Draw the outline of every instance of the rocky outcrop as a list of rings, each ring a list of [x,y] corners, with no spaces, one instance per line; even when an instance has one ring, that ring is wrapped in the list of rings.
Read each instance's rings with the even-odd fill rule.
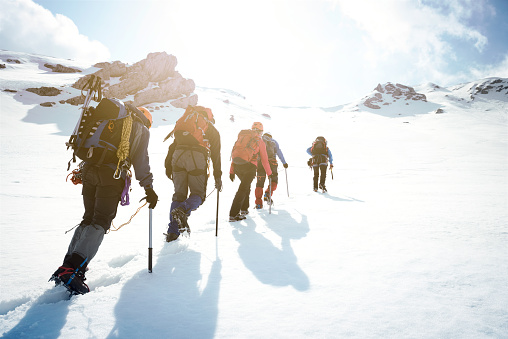
[[[473,85],[470,90],[470,98],[474,100],[478,95],[498,94],[497,95],[501,94],[500,98],[501,97],[508,95],[508,79],[502,78],[490,78],[480,83]]]
[[[367,107],[373,109],[379,109],[382,107],[377,104],[389,105],[393,102],[399,100],[405,100],[422,101],[426,102],[426,96],[420,93],[416,93],[414,89],[411,87],[399,84],[386,83],[388,84],[382,85],[380,84],[373,90],[378,93],[374,93],[364,100],[363,104]],[[389,95],[394,99],[387,101]]]
[[[105,62],[96,64],[93,66],[101,69],[93,74],[101,78],[103,85],[103,96],[111,98],[117,98],[123,100],[128,96],[134,95],[134,100],[126,101],[132,103],[137,106],[144,105],[156,102],[164,102],[174,99],[171,103],[173,106],[185,108],[189,104],[193,105],[197,104],[197,96],[193,93],[195,89],[195,84],[193,80],[184,78],[175,70],[177,63],[176,57],[165,52],[149,53],[147,58],[129,66],[118,61],[111,63]],[[71,86],[81,90],[91,75],[86,75]],[[77,102],[77,99],[71,98],[71,102]],[[110,78],[119,78],[114,81]]]
[[[62,91],[54,87],[43,87],[45,86],[38,88],[30,88],[26,89],[26,91],[34,93],[40,96],[55,96],[59,95]]]
[[[61,65],[62,64],[52,65],[47,63],[43,65],[46,67],[52,69],[52,71],[60,73],[74,73],[81,72],[81,70],[68,67]]]

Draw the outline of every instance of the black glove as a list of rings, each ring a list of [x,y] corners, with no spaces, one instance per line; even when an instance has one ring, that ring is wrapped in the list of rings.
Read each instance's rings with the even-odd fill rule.
[[[284,168],[288,168],[288,164],[286,163],[284,164],[283,165]]]
[[[151,209],[155,208],[156,205],[158,200],[158,197],[153,188],[149,188],[145,189],[146,196],[139,201],[146,200],[149,204],[149,208]]]
[[[222,191],[222,182],[220,177],[215,177],[215,187],[219,192]]]
[[[230,173],[230,177],[229,175],[231,181],[233,182],[235,178],[235,174],[234,173]]]
[[[330,169],[333,169],[333,164],[330,164]]]

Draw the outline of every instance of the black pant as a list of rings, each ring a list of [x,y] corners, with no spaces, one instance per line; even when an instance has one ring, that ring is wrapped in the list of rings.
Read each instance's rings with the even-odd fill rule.
[[[116,215],[118,206],[125,183],[124,179],[113,179],[114,169],[104,165],[99,167],[90,165],[86,165],[83,169],[83,185],[82,192],[85,211],[83,216],[82,225],[99,225],[107,231]]]
[[[242,210],[246,211],[249,207],[249,199],[251,188],[252,182],[256,175],[256,166],[251,163],[240,165],[234,165],[234,172],[240,180],[240,184],[236,194],[233,201],[230,211],[230,216],[234,217]]]
[[[328,166],[326,165],[322,165],[318,166],[314,166],[313,169],[314,169],[313,186],[314,189],[318,189],[318,180],[319,182],[319,184],[324,186],[325,185],[326,177],[326,171]],[[321,178],[319,179],[319,175],[321,171]]]

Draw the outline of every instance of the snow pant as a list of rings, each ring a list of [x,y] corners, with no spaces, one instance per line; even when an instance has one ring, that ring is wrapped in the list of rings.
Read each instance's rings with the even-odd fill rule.
[[[318,181],[320,185],[325,185],[326,177],[327,164],[320,164],[322,165],[317,165],[313,166],[314,173],[313,182],[313,187],[316,191],[318,188]],[[319,177],[320,172],[321,173],[321,177],[319,179]]]
[[[262,200],[264,184],[266,180],[266,172],[261,162],[258,162],[257,171],[257,179],[255,193],[255,204],[262,206],[263,202]],[[277,187],[278,183],[278,164],[276,159],[269,159],[270,166],[272,173],[271,188],[271,192],[269,187],[264,192],[272,196]]]
[[[180,206],[190,217],[191,211],[195,210],[204,202],[206,195],[208,159],[208,155],[204,152],[202,147],[194,148],[187,146],[177,146],[172,158],[174,192],[170,209],[170,222],[168,225],[168,233],[172,233],[179,234],[178,227],[178,223],[172,218],[171,211]]]
[[[233,200],[229,215],[234,218],[241,210],[247,211],[249,207],[249,198],[251,189],[251,185],[253,180],[256,175],[256,166],[251,163],[240,165],[234,164],[234,172],[240,180],[240,184],[238,189]]]
[[[107,230],[109,230],[111,224],[116,215],[118,206],[125,183],[124,179],[113,179],[114,170],[107,166],[95,166],[86,164],[83,168],[83,185],[82,192],[85,211],[81,223],[76,229],[70,243],[63,262],[69,264],[75,269],[85,261],[84,269],[96,254]]]

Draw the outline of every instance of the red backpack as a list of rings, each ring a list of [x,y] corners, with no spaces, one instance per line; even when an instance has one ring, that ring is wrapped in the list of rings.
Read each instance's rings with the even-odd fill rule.
[[[240,131],[238,138],[232,150],[231,156],[233,163],[238,165],[245,164],[252,161],[255,156],[259,147],[259,142],[260,138],[259,134],[255,131],[250,129]]]
[[[172,135],[174,134],[177,144],[193,146],[198,145],[202,146],[209,150],[210,150],[210,145],[207,139],[204,137],[210,123],[215,123],[211,109],[200,106],[188,106],[183,115],[177,121],[173,130],[164,140],[168,139]]]

